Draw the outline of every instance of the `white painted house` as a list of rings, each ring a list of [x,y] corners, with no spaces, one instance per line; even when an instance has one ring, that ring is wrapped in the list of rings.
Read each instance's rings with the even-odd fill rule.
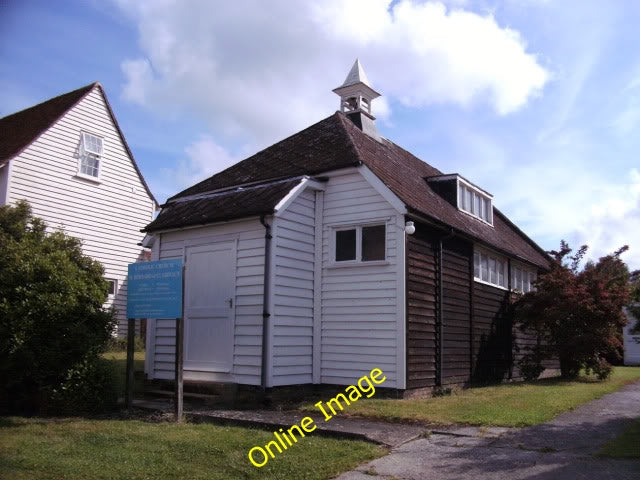
[[[455,364],[485,355],[483,312],[500,310],[501,300],[494,302],[489,291],[480,300],[490,298],[481,313],[471,309],[468,302],[457,308],[458,299],[470,298],[472,289],[492,290],[504,298],[511,287],[510,258],[520,281],[514,288],[528,289],[535,270],[549,265],[545,253],[491,205],[491,197],[456,174],[442,178],[442,173],[377,134],[370,102],[379,95],[369,84],[358,61],[343,84],[334,91],[340,96],[340,111],[170,198],[156,219],[144,229],[153,237],[152,259],[184,258],[186,268],[185,291],[185,380],[222,382],[269,387],[305,384],[351,384],[374,367],[382,370],[387,379],[383,386],[400,390],[466,381],[474,366]],[[146,374],[150,379],[174,379],[175,320],[151,320],[147,332]],[[456,193],[451,199],[438,191],[458,184],[486,206],[476,212],[472,204],[456,207]],[[492,276],[474,281],[473,244],[484,247],[479,263],[491,252]],[[432,246],[438,243],[445,266],[437,268]],[[496,276],[496,260],[508,277]],[[475,340],[468,334],[475,319]],[[488,272],[478,264],[478,278]],[[435,244],[425,239],[433,230]],[[464,242],[464,253],[458,254],[459,242]],[[436,187],[427,178],[441,179]]]
[[[97,82],[0,119],[0,205],[13,204],[24,198],[31,204],[34,215],[45,220],[50,229],[63,228],[66,233],[82,240],[84,252],[103,264],[111,290],[107,304],[115,306],[118,310],[120,335],[126,333],[126,286],[127,264],[140,260],[144,250],[138,244],[144,239],[140,229],[152,220],[158,206],[137,165],[106,97],[103,87]]]
[[[623,332],[624,356],[624,365],[640,365],[640,333],[633,333],[634,328],[640,320],[634,317],[632,313],[627,309],[624,310],[628,320],[628,324],[624,327]]]

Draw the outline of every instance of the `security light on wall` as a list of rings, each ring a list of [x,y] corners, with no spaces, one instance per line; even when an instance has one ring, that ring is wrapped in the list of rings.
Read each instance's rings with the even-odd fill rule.
[[[409,235],[411,235],[415,233],[415,226],[413,221],[407,221],[405,224],[405,232]]]

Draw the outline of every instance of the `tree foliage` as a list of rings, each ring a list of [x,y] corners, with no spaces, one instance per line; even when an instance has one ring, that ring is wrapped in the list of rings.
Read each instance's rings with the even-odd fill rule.
[[[0,327],[0,408],[33,412],[46,410],[53,393],[69,378],[70,372],[87,362],[95,361],[102,346],[110,338],[114,325],[114,313],[103,309],[108,287],[103,277],[103,268],[100,263],[83,254],[80,241],[59,231],[48,233],[44,222],[32,216],[29,203],[21,202],[14,206],[0,206]]]
[[[539,347],[524,357],[524,365],[532,372],[532,365],[552,357],[559,359],[562,377],[576,377],[582,368],[596,373],[599,378],[606,378],[612,369],[607,359],[615,357],[622,347],[619,333],[626,322],[622,309],[630,301],[629,270],[619,256],[627,250],[626,246],[609,255],[600,258],[597,262],[589,261],[581,271],[579,267],[587,251],[587,246],[582,246],[574,255],[566,242],[562,241],[559,251],[551,251],[552,260],[550,270],[538,277],[535,290],[522,296],[515,304],[515,316],[522,329],[537,334]]]

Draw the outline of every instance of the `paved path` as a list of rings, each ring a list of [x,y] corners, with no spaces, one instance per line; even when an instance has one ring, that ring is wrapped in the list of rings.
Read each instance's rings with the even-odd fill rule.
[[[251,410],[216,410],[185,407],[185,414],[194,421],[257,427],[276,430],[280,428],[288,428],[295,423],[299,424],[301,419],[307,416],[313,417],[317,429],[313,434],[364,439],[390,447],[395,447],[418,438],[427,431],[427,426],[415,425],[405,425],[336,416],[325,422],[323,416],[305,412],[295,411]],[[166,401],[134,400],[134,406],[150,410],[171,411],[170,404]]]
[[[417,480],[428,479],[447,480],[451,479],[490,480],[498,479],[561,480],[585,479],[612,480],[640,479],[640,460],[612,460],[593,457],[603,443],[615,437],[630,423],[631,419],[640,417],[640,382],[625,387],[619,391],[559,416],[548,423],[520,430],[512,429],[487,437],[479,436],[471,430],[468,436],[445,434],[433,434],[427,438],[420,438],[394,448],[389,455],[363,465],[354,471],[342,474],[336,480],[363,480],[388,479]],[[464,434],[465,430],[458,430],[457,434]]]

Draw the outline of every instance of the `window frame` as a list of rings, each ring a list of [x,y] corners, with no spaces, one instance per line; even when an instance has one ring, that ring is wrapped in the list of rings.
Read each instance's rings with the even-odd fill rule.
[[[330,266],[334,267],[362,265],[384,265],[389,263],[387,247],[388,247],[387,236],[389,227],[387,220],[381,220],[355,224],[330,226]],[[385,230],[384,241],[384,259],[376,260],[362,260],[362,230],[366,227],[374,227],[376,226],[383,226]],[[337,246],[337,232],[342,231],[347,231],[350,230],[356,230],[356,248],[355,259],[351,260],[336,260]]]
[[[118,286],[118,280],[114,278],[105,278],[107,277],[103,278],[109,283],[113,283],[113,293],[108,293],[107,300],[110,301],[114,299],[117,292]]]
[[[480,283],[499,289],[508,290],[508,259],[504,256],[487,249],[481,248],[474,245],[472,261],[473,261],[473,273],[474,281]],[[502,278],[504,285],[500,285],[500,274],[499,265],[502,265]],[[486,280],[482,278],[485,272],[484,263],[486,259]],[[497,283],[491,282],[491,278],[495,278]],[[476,265],[476,259],[479,259],[478,265]],[[477,271],[480,276],[475,276]],[[492,270],[492,260],[494,268]]]
[[[479,220],[493,227],[493,215],[492,196],[482,191],[467,181],[458,176],[456,179],[457,199],[457,205],[458,210]]]
[[[518,276],[516,272],[518,272],[520,277],[520,285],[512,287],[512,291],[523,294],[528,292],[535,291],[535,287],[533,285],[538,276],[536,269],[526,266],[519,262],[511,262],[511,270],[512,286],[516,283],[514,279]],[[524,282],[526,277],[526,283]],[[524,288],[520,288],[521,285]]]
[[[89,180],[98,183],[101,181],[103,161],[104,157],[104,139],[102,136],[83,130],[80,133],[80,139],[78,149],[78,157],[76,177]],[[95,176],[82,171],[83,163],[88,157],[97,160],[97,167],[91,167],[96,168],[97,172]],[[89,150],[85,147],[88,143],[86,139],[90,137],[100,140],[100,151]]]
[[[472,262],[473,260],[473,271],[474,281],[480,283],[516,293],[527,293],[535,290],[533,283],[537,279],[538,275],[537,269],[516,261],[512,260],[505,256],[483,247],[474,244]],[[495,273],[498,283],[491,283],[491,259],[495,259]],[[482,278],[484,272],[483,267],[483,259],[486,258],[487,272],[487,281]],[[500,285],[500,271],[498,267],[500,261],[502,263],[503,281],[504,285]],[[480,255],[479,270],[476,264],[476,257]],[[520,281],[518,287],[515,283],[519,271]],[[527,282],[525,285],[524,281],[525,276]],[[478,271],[480,276],[475,276]],[[521,286],[526,288],[520,289]]]

